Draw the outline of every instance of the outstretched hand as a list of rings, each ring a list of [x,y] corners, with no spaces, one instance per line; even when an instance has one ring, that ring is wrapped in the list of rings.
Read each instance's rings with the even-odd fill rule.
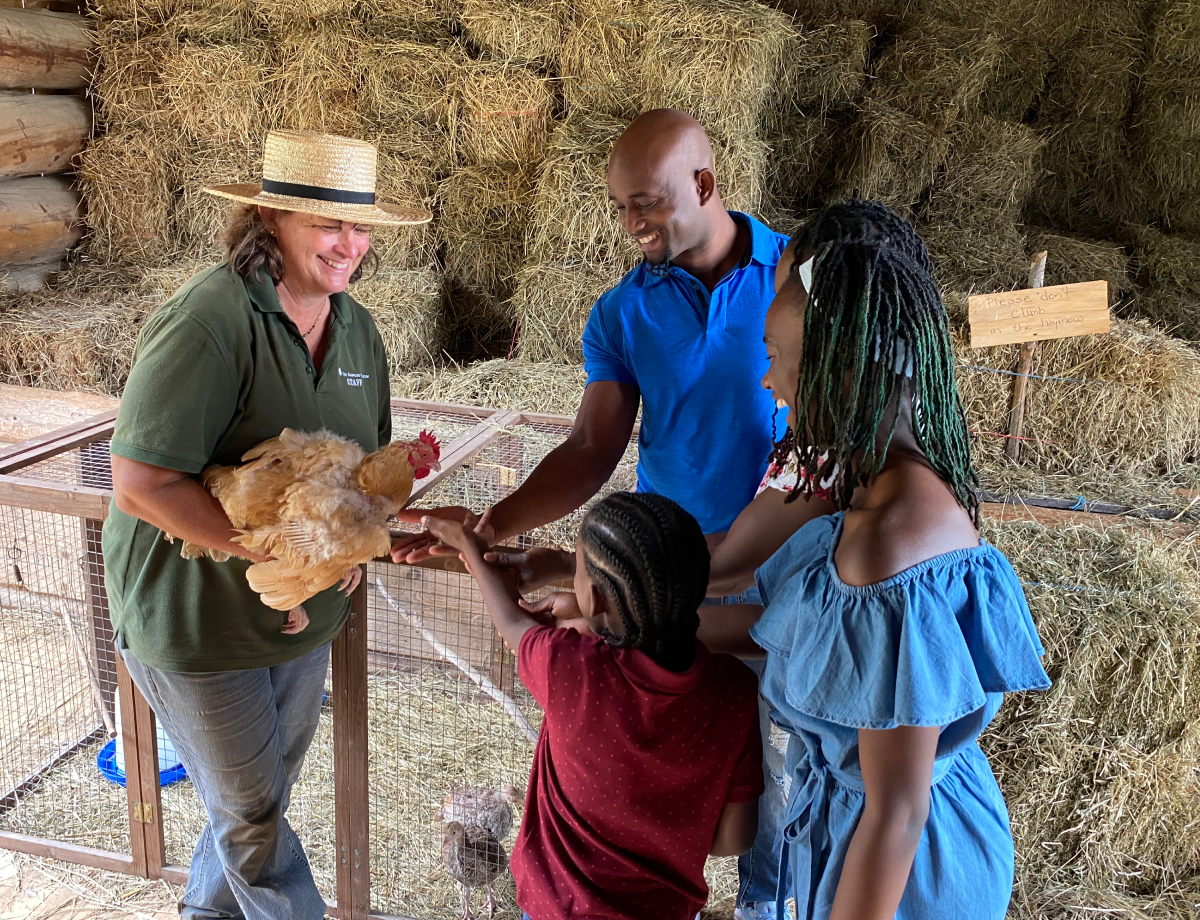
[[[484,558],[488,563],[510,571],[516,576],[518,589],[524,594],[555,581],[573,578],[575,570],[575,554],[546,547],[531,547],[521,552],[492,551],[485,554]]]
[[[404,523],[421,524],[429,519],[440,520],[457,523],[474,530],[489,543],[495,541],[495,531],[490,522],[490,508],[481,516],[462,506],[449,506],[430,509],[413,508],[403,509],[396,514],[397,520]],[[427,526],[424,531],[403,537],[394,542],[391,549],[392,561],[398,564],[416,564],[432,556],[457,555],[459,551],[445,545]]]
[[[472,528],[460,521],[431,516],[426,516],[421,521],[429,534],[437,540],[452,553],[458,555],[468,562],[482,560],[483,554],[488,548],[487,542]]]

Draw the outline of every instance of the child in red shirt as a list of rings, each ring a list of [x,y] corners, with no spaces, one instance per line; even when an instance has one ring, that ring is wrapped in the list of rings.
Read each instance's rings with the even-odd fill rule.
[[[707,855],[737,855],[751,848],[757,825],[757,800],[763,789],[756,675],[734,657],[712,654],[696,640],[697,610],[707,591],[709,555],[699,524],[675,502],[655,494],[615,493],[597,504],[586,516],[578,537],[575,572],[576,630],[544,626],[519,605],[519,593],[505,571],[485,562],[486,543],[458,523],[426,517],[428,531],[459,552],[478,582],[496,629],[510,647],[518,649],[519,676],[546,713],[534,757],[524,816],[511,861],[519,905],[534,920],[577,918],[692,920],[708,899],[703,869]],[[565,598],[557,599],[555,614],[562,617]]]

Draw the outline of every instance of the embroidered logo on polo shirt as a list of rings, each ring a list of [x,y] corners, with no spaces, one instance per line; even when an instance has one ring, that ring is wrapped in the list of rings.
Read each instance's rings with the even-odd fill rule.
[[[339,365],[338,372],[339,376],[345,379],[347,385],[354,387],[362,387],[364,380],[370,379],[370,374],[344,372]]]

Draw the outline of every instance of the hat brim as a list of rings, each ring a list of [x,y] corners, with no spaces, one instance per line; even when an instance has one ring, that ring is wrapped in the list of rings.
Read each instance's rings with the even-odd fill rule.
[[[423,224],[431,220],[432,214],[424,209],[381,202],[372,205],[358,204],[348,204],[275,194],[263,191],[261,182],[205,187],[201,191],[220,197],[240,202],[285,210],[312,214],[331,219],[380,226],[399,226]]]

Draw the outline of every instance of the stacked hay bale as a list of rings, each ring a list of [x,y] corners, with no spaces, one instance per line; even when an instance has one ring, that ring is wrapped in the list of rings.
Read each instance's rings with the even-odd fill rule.
[[[1134,136],[1145,176],[1158,201],[1158,207],[1163,225],[1173,230],[1200,234],[1200,7],[1188,0],[1176,0],[1165,4],[1155,25],[1150,60],[1140,80],[1141,99]]]
[[[1194,805],[1200,786],[1200,713],[1193,700],[1200,687],[1200,564],[1193,542],[1151,528],[1049,529],[1024,523],[985,526],[985,536],[1009,557],[1021,579],[1046,652],[1044,664],[1054,683],[1049,691],[1010,696],[982,741],[1006,796],[1017,853],[1017,877],[1011,918],[1193,917],[1200,902],[1200,814]]]

